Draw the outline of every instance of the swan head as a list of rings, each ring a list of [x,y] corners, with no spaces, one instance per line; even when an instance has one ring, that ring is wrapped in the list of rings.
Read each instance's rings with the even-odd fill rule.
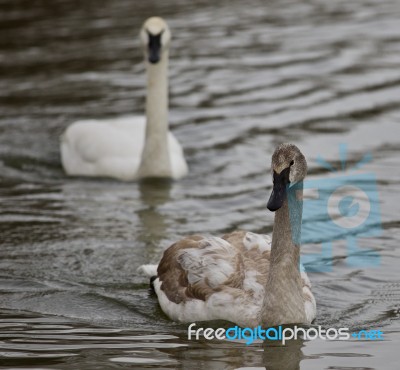
[[[303,181],[307,172],[307,163],[305,157],[298,148],[298,147],[293,144],[285,143],[279,145],[275,150],[272,157],[272,163],[271,167],[273,178],[273,190],[267,205],[268,209],[273,212],[281,208],[286,198],[287,188],[291,185]]]
[[[153,64],[157,64],[161,59],[163,55],[169,48],[170,41],[171,35],[169,28],[167,24],[162,18],[158,17],[152,17],[147,19],[144,23],[140,32],[140,36],[144,49],[146,59],[149,63]]]

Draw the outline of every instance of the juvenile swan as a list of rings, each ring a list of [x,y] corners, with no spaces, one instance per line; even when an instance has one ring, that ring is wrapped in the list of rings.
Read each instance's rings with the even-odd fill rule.
[[[216,237],[193,235],[179,241],[166,250],[158,266],[150,265],[141,266],[139,270],[148,275],[156,274],[152,280],[161,308],[172,320],[188,322],[220,319],[230,321],[243,327],[272,326],[283,324],[298,323],[310,324],[316,316],[316,303],[311,290],[311,283],[303,269],[299,267],[300,245],[295,245],[292,238],[292,230],[300,230],[302,213],[301,205],[294,209],[289,217],[288,196],[292,196],[290,187],[297,182],[297,196],[301,196],[303,179],[306,175],[307,165],[305,158],[298,148],[292,144],[282,144],[276,148],[272,158],[273,190],[267,205],[269,210],[276,212],[271,243],[270,236],[241,231],[235,231],[220,238]]]
[[[65,172],[69,175],[110,177],[128,181],[146,177],[160,177],[177,179],[181,178],[187,174],[188,168],[180,144],[168,129],[168,57],[171,34],[168,26],[162,18],[152,17],[145,22],[139,35],[144,48],[147,79],[146,117],[138,116],[131,116],[102,120],[88,120],[75,122],[66,129],[61,140],[61,158]]]

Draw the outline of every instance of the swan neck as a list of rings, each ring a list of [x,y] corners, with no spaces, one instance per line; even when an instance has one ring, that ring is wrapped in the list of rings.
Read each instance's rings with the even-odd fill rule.
[[[271,268],[281,269],[283,267],[289,268],[288,263],[292,269],[299,270],[299,264],[300,234],[302,218],[302,206],[300,202],[294,201],[290,201],[290,207],[288,199],[296,194],[291,194],[291,190],[288,188],[288,194],[281,208],[276,211],[275,215],[272,239],[271,254]]]
[[[146,60],[147,78],[146,115],[146,124],[145,141],[139,173],[141,177],[171,177],[172,172],[171,167],[168,143],[168,52],[166,49],[158,63],[152,64]]]
[[[296,199],[302,199],[303,188],[302,184],[293,189],[288,188],[286,199],[280,209],[276,211],[275,216],[273,230],[269,273],[266,285],[266,293],[261,314],[261,322],[270,325],[282,323],[286,320],[290,323],[301,322],[304,317],[304,307],[302,295],[302,281],[299,267],[300,261],[300,234],[302,218],[302,202]]]

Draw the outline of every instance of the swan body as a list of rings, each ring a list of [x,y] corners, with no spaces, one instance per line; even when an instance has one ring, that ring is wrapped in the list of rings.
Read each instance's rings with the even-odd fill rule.
[[[65,171],[70,175],[81,176],[102,176],[114,178],[124,181],[138,180],[142,153],[144,148],[146,125],[146,118],[142,116],[127,116],[104,120],[88,120],[78,121],[69,126],[61,138],[61,154]],[[179,179],[185,176],[188,170],[181,145],[172,133],[168,132],[169,159],[171,164],[172,178]]]
[[[168,26],[161,18],[151,17],[144,23],[140,35],[144,47],[147,77],[146,117],[136,116],[130,116],[100,120],[86,120],[75,122],[67,128],[61,138],[61,158],[64,170],[68,175],[83,176],[110,177],[122,180],[129,181],[147,177],[161,177],[179,179],[187,174],[188,168],[182,149],[178,141],[168,129],[168,61],[170,34]]]
[[[316,316],[316,302],[311,290],[311,283],[304,269],[299,262],[300,246],[293,244],[287,198],[282,192],[288,191],[281,186],[284,181],[294,183],[300,181],[305,177],[306,163],[302,153],[292,144],[281,144],[273,155],[274,189],[267,207],[276,212],[272,239],[270,236],[243,231],[237,231],[220,237],[193,235],[180,240],[166,250],[158,266],[146,265],[139,267],[140,271],[148,275],[154,275],[153,286],[160,305],[165,314],[175,321],[186,322],[204,321],[220,319],[230,321],[243,327],[270,326],[296,323],[310,324]],[[294,223],[301,223],[301,210],[297,208]],[[294,158],[295,164],[290,165]]]

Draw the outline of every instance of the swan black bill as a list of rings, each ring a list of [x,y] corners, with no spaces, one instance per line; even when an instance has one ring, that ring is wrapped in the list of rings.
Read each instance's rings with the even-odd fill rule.
[[[161,39],[162,31],[160,34],[154,35],[150,33],[148,33],[149,38],[148,51],[148,59],[150,63],[155,64],[159,62],[161,53]]]
[[[273,189],[271,195],[267,204],[267,208],[271,211],[274,212],[281,208],[285,199],[286,199],[287,186],[290,182],[289,177],[290,171],[290,167],[289,167],[280,172],[279,174],[274,171],[273,176]]]

